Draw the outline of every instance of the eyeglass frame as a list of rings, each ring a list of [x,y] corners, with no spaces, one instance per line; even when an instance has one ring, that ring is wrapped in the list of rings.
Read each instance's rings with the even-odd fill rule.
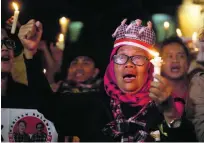
[[[1,42],[1,49],[3,45],[5,45],[7,49],[13,50],[12,49],[14,50],[16,47],[15,41],[11,39],[6,37],[7,38],[2,39]],[[7,46],[9,45],[5,44],[5,41],[12,41],[13,43],[13,45]]]
[[[115,62],[115,58],[116,56],[120,56],[121,55],[117,55],[117,54],[113,56],[113,60],[115,64],[121,65],[125,65],[131,58],[131,62],[135,65],[138,66],[142,66],[146,63],[145,62],[141,65],[138,65],[134,63],[132,59],[135,57],[141,57],[145,59],[146,61],[150,61],[149,60],[147,57],[140,55],[129,56],[124,54],[120,54],[127,57],[127,59],[125,63],[124,64],[120,64]]]

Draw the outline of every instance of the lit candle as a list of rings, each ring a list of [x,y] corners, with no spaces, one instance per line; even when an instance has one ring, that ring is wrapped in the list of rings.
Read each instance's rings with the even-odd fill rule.
[[[64,38],[64,34],[60,33],[62,34],[59,34],[58,41],[56,44],[59,49],[64,50],[65,45]]]
[[[46,69],[43,69],[43,73],[46,74]]]
[[[161,73],[161,69],[162,63],[163,61],[161,57],[159,57],[159,53],[155,52],[152,52],[152,55],[155,57],[150,61],[154,66],[154,71],[153,75],[157,74],[160,75]],[[154,81],[156,81],[158,80],[154,78]]]
[[[192,46],[194,51],[197,52],[199,51],[198,48],[199,45],[197,44],[199,44],[197,38],[197,32],[194,32],[192,36]]]
[[[168,21],[166,21],[165,20],[164,25],[165,30],[168,30],[170,25]]]
[[[65,35],[67,31],[68,25],[70,20],[68,18],[64,17],[63,17],[59,19],[59,21],[61,28],[61,32]]]
[[[182,37],[182,33],[180,29],[178,27],[176,30],[177,36],[181,38]]]
[[[167,21],[165,21],[164,24],[165,36],[166,39],[168,35],[168,30],[170,26],[169,22]]]
[[[12,3],[15,10],[14,13],[14,17],[12,26],[11,30],[11,34],[14,34],[16,30],[16,25],[17,27],[19,13],[18,6],[14,1],[13,3]]]
[[[192,36],[192,40],[194,44],[197,40],[197,32],[194,32]]]

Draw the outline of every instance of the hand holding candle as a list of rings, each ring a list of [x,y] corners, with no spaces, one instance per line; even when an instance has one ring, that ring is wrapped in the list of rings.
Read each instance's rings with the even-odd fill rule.
[[[159,58],[159,53],[155,53],[155,57],[151,60],[151,62],[154,66],[154,74],[153,72],[154,76],[156,74],[160,75],[161,73],[161,67],[163,60],[162,60],[160,56]],[[154,81],[156,81],[158,80],[154,78]]]
[[[160,77],[162,63],[163,61],[161,57],[159,57],[159,53],[155,52],[151,52],[151,53],[154,57],[155,58],[150,61],[154,66],[154,74],[153,72],[154,77],[154,81],[151,82],[151,85],[149,90],[150,92],[149,96],[151,96],[149,97],[157,103],[155,104],[161,104],[161,103],[170,99],[172,99],[168,97],[171,97],[172,87],[168,82],[168,80],[161,76]],[[168,109],[174,107],[170,105],[169,107],[168,105]]]
[[[19,13],[18,6],[15,2],[12,3],[14,8],[15,9],[14,14],[13,22],[11,30],[11,34],[14,34],[16,30],[16,25],[17,27]]]

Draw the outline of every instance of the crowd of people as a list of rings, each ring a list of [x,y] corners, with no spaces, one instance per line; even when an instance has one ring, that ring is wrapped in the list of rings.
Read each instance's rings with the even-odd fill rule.
[[[146,25],[142,25],[142,21],[138,19],[133,23],[127,24],[124,19],[112,35],[115,39],[109,61],[104,76],[99,63],[96,59],[93,54],[85,49],[79,50],[77,43],[72,50],[66,46],[64,50],[59,49],[52,43],[48,46],[47,42],[42,40],[43,26],[41,22],[32,19],[23,25],[19,24],[18,38],[22,44],[16,45],[14,40],[8,37],[6,30],[2,28],[1,33],[1,88],[2,108],[21,108],[36,109],[55,125],[58,135],[58,141],[65,142],[71,141],[75,142],[104,141],[138,142],[155,141],[204,141],[204,89],[204,60],[196,63],[200,65],[189,72],[189,68],[192,61],[188,48],[184,42],[178,37],[171,37],[163,41],[157,50],[158,50],[163,60],[161,71],[161,75],[154,74],[154,65],[149,61],[153,58],[150,51],[155,50],[156,36],[150,21]],[[14,133],[14,141],[46,141],[47,135],[43,132],[44,124],[40,123],[36,125],[37,132],[30,137],[23,131],[26,127],[26,123],[21,120],[17,123],[20,127],[18,133]],[[19,75],[23,78],[14,79],[19,72],[13,69],[16,58],[14,55],[15,47],[21,45],[23,52],[16,57],[21,56],[20,65],[24,70]],[[204,30],[200,37],[201,44],[204,41]],[[46,67],[46,73],[42,72]]]

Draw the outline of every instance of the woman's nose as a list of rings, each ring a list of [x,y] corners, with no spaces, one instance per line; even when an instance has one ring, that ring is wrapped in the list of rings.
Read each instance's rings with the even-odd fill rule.
[[[130,58],[125,65],[125,68],[134,68],[135,66],[133,62],[132,62]]]

